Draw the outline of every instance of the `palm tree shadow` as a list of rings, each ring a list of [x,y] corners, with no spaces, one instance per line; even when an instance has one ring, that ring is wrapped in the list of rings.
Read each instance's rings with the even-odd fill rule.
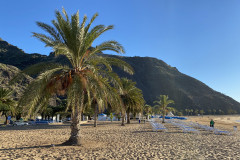
[[[162,131],[164,130],[160,131],[146,130],[142,130],[140,131],[134,131],[131,133],[146,133],[144,132],[155,133],[153,132],[157,133],[161,133],[172,134],[177,134],[175,133],[182,134],[194,134],[196,133],[188,132],[174,131]]]
[[[44,129],[59,129],[66,128],[70,127],[70,124],[53,125],[44,124],[41,124],[39,125],[34,125],[18,126],[14,126],[0,127],[0,131],[9,130],[29,130]]]
[[[32,149],[47,148],[51,148],[59,146],[65,146],[67,145],[59,144],[56,144],[52,145],[48,145],[36,146],[22,147],[8,148],[4,148],[0,149],[0,151],[4,151],[15,150],[21,149],[19,150],[26,149]]]

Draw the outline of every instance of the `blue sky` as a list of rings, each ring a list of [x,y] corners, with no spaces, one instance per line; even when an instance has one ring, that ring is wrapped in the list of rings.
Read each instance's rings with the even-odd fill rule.
[[[17,46],[22,49],[27,53],[39,53],[48,55],[52,48],[45,48],[43,43],[32,37],[30,32],[42,32],[37,26],[35,22],[38,21],[50,24],[50,20],[55,19],[54,10],[60,10],[64,6],[68,13],[73,15],[78,9],[81,17],[85,14],[90,18],[94,13],[98,12],[99,16],[94,24],[114,25],[115,29],[108,32],[97,41],[96,45],[101,41],[114,39],[118,41],[125,47],[126,51],[125,56],[143,56],[155,57],[164,61],[173,67],[177,67],[180,72],[191,76],[203,82],[212,88],[229,96],[240,102],[240,53],[240,0],[43,0],[39,1],[33,0],[9,0],[0,2],[0,37],[12,44]]]

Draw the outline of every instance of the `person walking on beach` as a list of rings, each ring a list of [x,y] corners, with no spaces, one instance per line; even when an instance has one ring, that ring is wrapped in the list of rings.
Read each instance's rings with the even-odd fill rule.
[[[214,129],[214,123],[215,123],[212,118],[210,122],[210,127],[213,127]]]

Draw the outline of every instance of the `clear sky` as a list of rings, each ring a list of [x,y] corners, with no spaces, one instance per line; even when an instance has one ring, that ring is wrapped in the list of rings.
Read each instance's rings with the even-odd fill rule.
[[[223,93],[231,97],[240,102],[240,4],[240,0],[37,0],[1,0],[0,5],[0,37],[12,44],[17,46],[22,49],[27,53],[38,53],[48,55],[52,48],[45,48],[44,44],[32,37],[30,32],[42,32],[37,26],[35,22],[38,21],[50,24],[52,19],[55,19],[54,10],[60,10],[63,6],[69,14],[74,14],[78,9],[81,17],[85,14],[90,18],[94,13],[98,12],[99,16],[94,24],[114,25],[115,29],[108,32],[99,39],[99,42],[105,40],[117,40],[125,47],[126,51],[125,56],[155,57],[164,61],[173,67],[177,67],[179,71],[195,78],[206,84],[215,90]]]

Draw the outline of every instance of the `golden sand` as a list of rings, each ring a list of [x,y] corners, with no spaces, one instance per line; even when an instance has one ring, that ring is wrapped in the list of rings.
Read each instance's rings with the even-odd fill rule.
[[[4,127],[0,127],[0,159],[70,159],[68,160],[77,159],[240,159],[240,140],[238,132],[233,135],[216,135],[210,132],[200,131],[200,134],[188,133],[184,133],[179,130],[170,124],[166,123],[165,125],[168,129],[168,132],[154,132],[149,122],[142,124],[138,124],[136,120],[131,124],[124,126],[120,126],[120,122],[97,122],[100,124],[94,129],[92,121],[82,125],[81,135],[82,137],[82,146],[61,146],[60,144],[67,140],[69,138],[70,128],[68,124],[58,125],[46,125],[26,126]],[[239,122],[235,124],[234,120],[230,123],[232,116],[229,121],[226,117],[215,116],[214,118],[216,122],[216,127],[220,127],[231,131],[234,124],[239,126]],[[190,120],[208,124],[211,117],[204,116],[206,117],[189,117]]]

